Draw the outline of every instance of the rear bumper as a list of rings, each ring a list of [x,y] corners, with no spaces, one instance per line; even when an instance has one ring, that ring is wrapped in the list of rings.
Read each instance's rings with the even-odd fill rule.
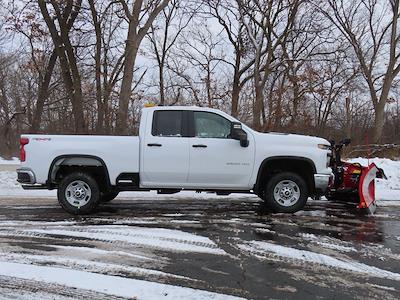
[[[17,170],[17,180],[19,183],[26,184],[32,184],[36,183],[36,180],[34,172],[31,169],[27,168],[20,168],[18,169]]]
[[[333,181],[334,177],[333,174],[328,175],[324,174],[314,174],[315,189],[318,193],[322,193],[323,194],[327,191],[329,186],[330,186]]]

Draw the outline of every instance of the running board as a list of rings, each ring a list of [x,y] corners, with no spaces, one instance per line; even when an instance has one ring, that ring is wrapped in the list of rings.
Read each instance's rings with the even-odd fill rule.
[[[41,184],[43,185],[22,185],[22,188],[25,190],[36,190],[49,189],[47,185]]]

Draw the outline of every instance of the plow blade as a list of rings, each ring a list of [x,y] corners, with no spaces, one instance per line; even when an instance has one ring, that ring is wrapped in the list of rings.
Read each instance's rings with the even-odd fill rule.
[[[368,167],[363,170],[359,183],[359,187],[358,189],[360,201],[356,208],[358,208],[366,211],[367,213],[372,214],[376,211],[375,194],[375,178],[377,178],[381,172],[373,162]]]

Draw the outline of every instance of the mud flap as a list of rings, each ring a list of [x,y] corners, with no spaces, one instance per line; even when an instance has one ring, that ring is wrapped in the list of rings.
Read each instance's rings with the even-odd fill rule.
[[[367,213],[372,214],[376,211],[375,192],[375,180],[380,172],[380,171],[374,163],[371,163],[367,168],[363,169],[361,177],[359,183],[359,189],[358,187],[360,201],[356,208],[363,209]]]

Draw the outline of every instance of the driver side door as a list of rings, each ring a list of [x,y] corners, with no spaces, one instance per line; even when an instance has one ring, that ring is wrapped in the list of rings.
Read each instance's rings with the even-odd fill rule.
[[[252,135],[248,133],[250,141],[248,147],[241,147],[240,142],[231,138],[230,139],[231,121],[220,115],[212,112],[194,111],[188,116],[194,130],[194,135],[189,142],[189,169],[188,184],[194,188],[205,188],[248,189],[250,177],[252,173],[254,162],[254,143],[252,139]]]

